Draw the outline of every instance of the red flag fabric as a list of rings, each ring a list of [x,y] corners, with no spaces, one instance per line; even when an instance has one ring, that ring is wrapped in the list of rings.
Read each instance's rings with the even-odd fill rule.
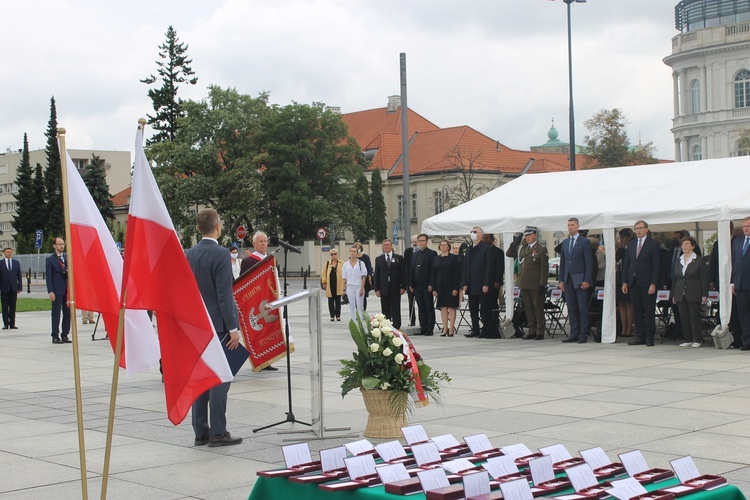
[[[134,170],[126,237],[124,281],[128,308],[153,310],[155,312],[160,346],[168,417],[175,426],[183,421],[195,399],[210,388],[234,379],[197,285],[143,150],[143,132],[140,126],[136,136]]]
[[[75,270],[74,274],[76,297],[76,307],[81,310],[95,311],[101,313],[114,352],[118,327],[123,265],[123,261],[110,232],[71,158],[68,154],[66,159],[71,235],[70,249],[74,256]],[[156,334],[146,312],[132,310],[126,311],[120,365],[130,374],[141,371],[147,371],[157,363],[160,355]]]

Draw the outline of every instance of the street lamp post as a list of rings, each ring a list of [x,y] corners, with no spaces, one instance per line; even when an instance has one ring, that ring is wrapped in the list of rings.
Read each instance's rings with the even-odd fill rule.
[[[584,3],[588,0],[563,0],[567,5],[567,22],[569,77],[569,125],[570,145],[569,143],[570,171],[576,171],[575,162],[575,127],[574,112],[573,89],[572,62],[571,18],[571,3]]]

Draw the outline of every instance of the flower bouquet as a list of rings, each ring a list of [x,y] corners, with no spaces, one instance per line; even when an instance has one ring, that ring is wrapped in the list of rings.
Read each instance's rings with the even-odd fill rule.
[[[417,406],[427,406],[430,397],[440,404],[440,383],[452,381],[447,373],[434,370],[426,363],[416,351],[407,336],[392,327],[391,322],[382,314],[377,314],[368,322],[350,320],[349,329],[357,348],[350,359],[341,359],[342,369],[338,372],[342,377],[342,397],[349,393],[352,389],[359,388],[364,391],[373,390],[390,391],[390,402],[391,410],[394,415],[401,415]],[[413,397],[402,397],[409,394]]]

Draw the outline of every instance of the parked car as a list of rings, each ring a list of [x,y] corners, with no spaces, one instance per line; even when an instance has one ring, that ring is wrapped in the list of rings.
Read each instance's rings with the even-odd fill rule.
[[[560,258],[558,257],[554,257],[556,258],[550,258],[549,261],[549,265],[548,276],[553,277],[557,277],[557,274],[560,263]]]

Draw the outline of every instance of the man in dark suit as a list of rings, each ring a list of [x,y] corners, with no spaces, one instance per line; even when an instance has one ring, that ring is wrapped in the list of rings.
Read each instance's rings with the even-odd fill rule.
[[[52,305],[51,317],[52,329],[52,342],[56,344],[67,343],[72,343],[68,336],[70,329],[70,309],[67,303],[67,286],[68,282],[67,265],[67,256],[64,252],[65,248],[65,243],[63,239],[58,237],[54,241],[53,245],[55,251],[45,260],[45,272],[47,289]],[[60,324],[60,318],[62,312],[62,327]]]
[[[411,258],[409,277],[409,287],[414,294],[419,312],[420,331],[418,335],[432,336],[435,324],[435,310],[430,282],[432,275],[432,266],[437,253],[427,247],[428,238],[426,234],[421,234],[417,236],[418,249],[413,254]]]
[[[634,227],[636,238],[629,242],[623,261],[622,282],[622,292],[629,295],[632,303],[637,339],[627,343],[629,345],[641,345],[654,346],[655,328],[656,289],[661,277],[661,251],[660,246],[655,240],[648,236],[648,224],[644,221],[640,220],[635,223]]]
[[[464,258],[463,287],[464,293],[468,295],[468,304],[471,320],[471,332],[464,337],[470,338],[486,336],[490,313],[488,309],[490,305],[489,295],[493,286],[494,275],[492,271],[490,250],[487,244],[483,240],[484,234],[481,227],[473,227],[470,236],[473,244],[467,251]],[[482,327],[478,324],[481,317]]]
[[[742,221],[742,226],[744,237],[740,238],[735,238],[732,244],[733,267],[732,270],[732,292],[735,296],[737,301],[739,321],[742,337],[742,346],[739,348],[744,351],[750,350],[750,233],[750,217],[745,217]]]
[[[589,290],[593,282],[594,257],[588,239],[579,234],[579,220],[572,216],[567,223],[569,237],[561,243],[560,253],[559,282],[560,289],[565,293],[570,327],[570,335],[561,341],[565,343],[586,343],[590,331],[589,324]]]
[[[4,257],[4,261],[0,266],[0,298],[2,305],[3,325],[3,329],[17,329],[15,322],[15,317],[17,298],[18,295],[23,289],[21,268],[19,260],[13,259],[13,249],[8,247],[3,250]]]
[[[373,281],[373,286],[376,296],[380,298],[382,313],[390,320],[396,329],[401,329],[401,296],[406,292],[406,271],[404,258],[392,251],[392,241],[387,239],[382,242],[383,255],[376,257]]]
[[[488,293],[483,295],[484,302],[483,306],[486,316],[486,324],[484,319],[482,320],[483,326],[479,338],[501,338],[498,327],[499,301],[499,295],[501,292],[504,279],[505,263],[505,254],[503,250],[495,245],[496,240],[493,234],[489,233],[483,235],[483,241],[487,248],[487,264],[489,267],[489,272],[492,277],[492,285],[489,289]]]
[[[187,259],[197,282],[202,297],[219,339],[231,350],[236,349],[239,344],[239,323],[237,310],[232,294],[232,286],[233,278],[229,251],[219,245],[217,240],[221,233],[218,213],[213,209],[203,209],[196,215],[196,227],[203,239],[187,252]],[[208,444],[210,447],[235,445],[242,442],[242,437],[233,437],[226,429],[226,415],[227,395],[232,382],[225,382],[200,395],[195,401],[192,407],[192,422],[195,434],[195,446]]]
[[[416,322],[415,303],[415,298],[413,293],[407,285],[408,314],[409,316],[409,326],[415,326]],[[412,256],[418,247],[416,235],[411,235],[411,246],[405,249],[403,257],[404,257],[405,264],[407,271],[411,269],[410,265]]]

